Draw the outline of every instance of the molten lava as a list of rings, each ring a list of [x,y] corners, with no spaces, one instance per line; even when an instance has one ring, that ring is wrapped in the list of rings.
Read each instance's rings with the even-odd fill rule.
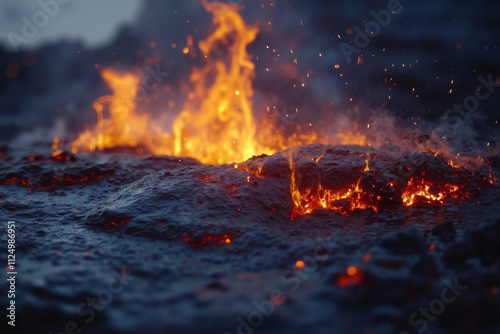
[[[459,198],[462,193],[458,185],[446,184],[442,187],[438,187],[434,185],[430,182],[422,179],[411,178],[408,182],[405,192],[402,194],[403,206],[412,206],[419,197],[424,199],[428,203],[440,204],[444,204],[444,200],[449,197]]]
[[[391,214],[401,209],[420,203],[426,203],[441,206],[454,199],[464,200],[472,197],[482,189],[488,187],[491,180],[484,173],[480,176],[466,169],[450,167],[443,158],[425,154],[418,155],[427,162],[408,175],[398,174],[397,165],[390,156],[381,156],[368,155],[364,158],[363,153],[329,149],[312,159],[308,152],[314,152],[314,145],[307,148],[289,149],[287,158],[290,175],[290,196],[293,207],[291,214],[291,219],[311,213],[318,209],[325,209],[337,212],[343,215],[349,215],[359,209],[377,213],[382,211]],[[255,167],[251,170],[246,163],[237,167],[243,170],[255,171]],[[388,173],[387,164],[394,164],[393,172]]]
[[[299,216],[311,213],[316,209],[321,208],[336,211],[346,215],[357,209],[371,209],[377,213],[377,206],[370,203],[367,199],[368,194],[360,188],[360,184],[361,178],[354,184],[350,187],[339,189],[327,189],[323,187],[320,176],[318,182],[314,183],[313,187],[305,189],[300,189],[297,185],[298,181],[297,178],[302,177],[296,171],[293,159],[293,150],[290,150],[288,159],[291,172],[290,189],[294,205],[294,209],[291,216],[292,219]],[[313,160],[317,163],[321,160],[323,155]],[[368,162],[366,161],[367,164],[364,171],[369,171]]]
[[[341,133],[332,132],[329,137],[312,131],[303,131],[300,125],[294,125],[294,133],[288,134],[267,119],[257,121],[254,116],[252,102],[253,93],[252,82],[255,77],[255,66],[247,50],[248,45],[254,41],[258,32],[257,28],[246,24],[233,5],[203,0],[203,4],[207,11],[213,14],[211,34],[197,44],[206,65],[192,70],[190,81],[193,87],[182,110],[173,122],[171,131],[166,132],[156,125],[148,113],[138,114],[135,103],[140,77],[131,73],[119,73],[111,69],[104,69],[101,74],[114,94],[97,99],[93,106],[97,113],[97,123],[94,129],[83,132],[71,145],[71,152],[101,150],[120,146],[136,148],[138,153],[142,153],[144,149],[153,154],[192,157],[205,164],[239,163],[261,154],[269,155],[293,146],[328,141],[338,144],[370,146],[368,139],[355,122],[348,130]],[[298,172],[290,149],[288,160],[290,171],[290,192],[293,203],[292,219],[320,208],[336,211],[346,215],[358,209],[367,209],[376,212],[396,202],[404,206],[411,206],[420,198],[429,203],[442,204],[447,197],[466,198],[470,195],[457,184],[448,184],[437,186],[417,175],[398,183],[390,181],[375,186],[372,182],[375,177],[366,156],[365,164],[355,171],[354,176],[340,186],[324,183],[329,178],[318,175],[302,175]],[[248,164],[236,164],[233,166],[264,179],[263,164],[252,167]],[[62,182],[74,183],[84,179],[66,176],[50,178],[43,186],[50,187]],[[58,147],[63,142],[56,138],[53,144],[53,158],[62,161],[68,158]],[[233,198],[239,194],[236,186],[227,188],[227,196]],[[189,42],[183,53],[187,54],[195,48],[190,37]],[[318,165],[322,159],[324,153],[312,160]],[[287,123],[288,114],[277,116]],[[13,183],[19,181],[9,179],[3,183]],[[92,180],[97,178],[93,174],[85,180]],[[448,165],[458,169],[451,160]],[[109,117],[103,117],[106,110]]]

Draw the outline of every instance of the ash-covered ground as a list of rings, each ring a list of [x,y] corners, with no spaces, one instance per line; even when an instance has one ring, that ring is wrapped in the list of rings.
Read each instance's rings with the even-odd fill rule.
[[[398,174],[402,163],[416,159],[411,156],[393,160],[389,152],[356,146],[335,146],[311,145],[292,149],[296,173],[309,182],[319,175],[325,188],[344,187],[361,176],[360,184],[379,185],[391,180],[395,187],[372,190],[369,197],[380,198],[380,209],[358,209],[348,212],[320,209],[291,219],[294,206],[290,191],[289,152],[257,157],[237,165],[203,165],[190,158],[142,156],[126,150],[72,155],[66,152],[55,158],[42,145],[28,149],[13,145],[2,147],[0,190],[2,220],[16,220],[17,293],[16,298],[18,327],[22,333],[76,332],[91,333],[421,333],[497,333],[500,328],[500,195],[498,183],[483,182],[493,172],[498,175],[498,157],[490,157],[481,169],[452,168],[442,157],[420,153],[423,162],[410,173]],[[444,181],[462,185],[464,192],[471,191],[469,198],[448,198],[443,205],[425,203],[425,199],[409,207],[402,206],[398,186],[417,174],[426,175],[437,185]],[[368,154],[371,169],[365,170],[365,158]],[[8,288],[3,280],[2,291]]]

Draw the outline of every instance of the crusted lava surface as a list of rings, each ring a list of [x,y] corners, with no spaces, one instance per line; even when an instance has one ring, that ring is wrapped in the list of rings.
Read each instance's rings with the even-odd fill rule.
[[[374,333],[414,332],[425,327],[426,333],[449,332],[493,332],[500,327],[498,312],[500,305],[500,196],[498,183],[491,182],[492,175],[498,175],[498,157],[492,157],[479,168],[453,167],[442,157],[424,153],[395,158],[391,152],[356,146],[327,146],[315,144],[295,148],[268,156],[257,156],[239,164],[204,165],[185,157],[144,157],[128,152],[66,153],[53,157],[49,154],[30,155],[11,147],[1,147],[0,208],[4,220],[15,220],[18,273],[17,309],[20,327],[27,332],[63,332],[68,322],[74,322],[82,332],[131,333],[147,332],[152,333],[322,333],[331,332]],[[451,283],[457,294],[452,302],[434,302]],[[429,308],[440,314],[426,317],[418,313],[420,308]],[[121,282],[123,289],[110,293],[110,282]],[[89,297],[97,299],[97,308],[87,305]]]

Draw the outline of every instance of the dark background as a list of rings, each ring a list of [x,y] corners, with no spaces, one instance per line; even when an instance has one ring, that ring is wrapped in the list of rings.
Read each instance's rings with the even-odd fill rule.
[[[256,40],[249,48],[249,52],[257,57],[254,103],[255,114],[260,118],[265,117],[265,105],[300,109],[300,116],[296,121],[323,127],[346,118],[358,120],[362,129],[368,117],[385,110],[407,126],[437,126],[447,109],[473,93],[478,83],[478,76],[498,78],[500,53],[498,46],[500,2],[491,0],[466,1],[448,0],[403,0],[401,13],[392,16],[390,24],[361,51],[362,63],[358,64],[355,56],[349,65],[339,48],[342,41],[352,44],[354,34],[349,35],[348,30],[372,20],[371,10],[378,11],[387,8],[387,1],[254,1],[246,0],[242,12],[248,24],[259,26],[260,32]],[[171,74],[139,106],[139,112],[147,112],[170,120],[180,111],[188,91],[191,68],[203,64],[201,60],[182,53],[188,33],[192,35],[195,43],[206,36],[210,20],[199,0],[179,1],[144,0],[141,11],[133,22],[122,26],[117,35],[107,46],[87,48],[82,41],[67,39],[40,46],[33,50],[15,53],[6,45],[0,51],[0,141],[9,141],[21,134],[33,134],[35,129],[46,129],[49,136],[74,136],[86,126],[92,126],[97,119],[91,105],[97,97],[110,93],[99,73],[104,66],[130,70],[158,64],[162,70]],[[492,141],[498,129],[500,93],[495,91],[467,121],[474,125],[476,140]],[[20,71],[13,76],[12,67],[17,65]],[[297,72],[289,70],[295,59]],[[304,82],[306,87],[293,88]],[[169,99],[176,103],[169,107]],[[94,24],[89,16],[89,25]]]

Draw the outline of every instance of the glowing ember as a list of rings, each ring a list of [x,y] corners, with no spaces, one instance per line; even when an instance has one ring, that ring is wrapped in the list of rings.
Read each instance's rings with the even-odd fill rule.
[[[340,287],[345,288],[352,286],[361,284],[363,280],[363,275],[358,271],[356,267],[352,266],[347,269],[347,274],[341,274],[337,279],[337,283]]]
[[[305,264],[304,261],[300,260],[298,260],[297,262],[296,260],[295,267],[300,270],[301,270],[305,268]]]
[[[425,154],[418,154],[412,158],[418,157],[428,163],[410,171],[412,175],[406,175],[406,171],[398,172],[400,166],[397,161],[392,173],[384,172],[387,163],[392,164],[394,159],[389,156],[380,156],[343,149],[311,150],[313,144],[307,149],[299,148],[288,150],[287,160],[290,173],[290,197],[293,204],[291,219],[310,214],[319,209],[327,209],[347,216],[359,209],[374,213],[383,211],[391,214],[400,209],[420,203],[428,203],[434,205],[443,205],[448,201],[455,199],[465,200],[472,197],[481,189],[489,185],[490,181],[486,176],[476,177],[465,169],[450,167],[442,157]],[[237,167],[246,170],[250,165],[255,171],[255,162],[250,161]],[[310,156],[311,152],[319,155],[315,156]]]
[[[230,234],[215,235],[211,235],[205,233],[201,236],[197,236],[191,237],[187,236],[183,236],[182,239],[184,242],[190,244],[194,248],[200,248],[210,243],[216,243],[217,249],[221,245],[230,245],[232,242],[233,236]]]
[[[347,274],[350,276],[355,276],[357,272],[357,268],[354,266],[352,266],[347,269]]]
[[[460,198],[461,193],[460,188],[456,185],[447,184],[443,187],[439,187],[434,185],[430,182],[426,181],[423,179],[418,180],[415,178],[411,178],[408,182],[405,192],[402,194],[403,206],[410,206],[414,204],[418,197],[423,198],[428,203],[443,204],[446,197]]]
[[[371,209],[376,213],[378,208],[366,199],[367,195],[359,186],[361,178],[358,179],[357,183],[348,188],[336,189],[330,189],[324,188],[319,177],[318,183],[314,183],[312,187],[304,189],[299,189],[297,178],[302,176],[296,173],[295,166],[293,162],[293,150],[289,150],[289,166],[291,171],[290,190],[294,205],[294,209],[292,215],[292,219],[298,216],[308,214],[319,208],[328,209],[339,212],[345,215],[357,209]],[[312,159],[317,162],[322,158]],[[366,166],[365,171],[369,170]]]

